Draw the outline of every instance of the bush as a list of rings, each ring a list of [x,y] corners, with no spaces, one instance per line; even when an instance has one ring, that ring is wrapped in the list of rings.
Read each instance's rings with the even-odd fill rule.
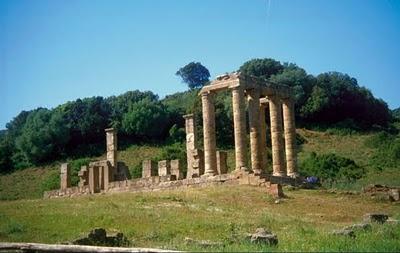
[[[79,158],[81,159],[77,159],[70,162],[71,174],[71,185],[73,186],[77,186],[79,181],[78,173],[80,170],[82,166],[87,165],[89,164],[91,160],[88,158]]]
[[[48,191],[55,190],[60,188],[60,176],[58,170],[54,170],[46,179],[41,182],[40,189],[42,193],[46,191]]]
[[[356,164],[353,160],[333,154],[329,154],[317,155],[316,153],[312,152],[303,162],[301,165],[301,171],[307,176],[317,176],[321,181],[321,183],[326,184],[330,186],[334,183],[339,182],[353,182],[357,179],[361,178],[365,173],[364,169]]]
[[[163,147],[159,155],[152,158],[153,161],[170,160],[172,160],[179,159],[182,167],[182,171],[185,176],[187,170],[186,166],[187,162],[186,153],[186,149],[185,144],[181,143],[174,143],[174,144]]]
[[[375,152],[370,162],[372,166],[379,170],[382,170],[382,168],[387,168],[389,167],[394,168],[399,166],[400,162],[400,136],[393,135],[386,132],[380,132],[367,140],[365,144],[370,147],[375,149]]]

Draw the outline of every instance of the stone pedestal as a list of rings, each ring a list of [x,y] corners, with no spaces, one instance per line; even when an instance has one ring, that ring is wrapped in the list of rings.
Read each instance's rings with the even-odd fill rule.
[[[99,193],[100,191],[100,171],[98,166],[89,166],[89,187],[90,193]]]
[[[68,163],[63,163],[62,165],[61,163],[60,176],[60,189],[63,190],[67,189],[67,188],[71,187],[71,171],[70,167]]]
[[[176,159],[178,160],[171,160],[170,163],[171,171],[171,175],[174,175],[176,178],[176,180],[180,180],[183,179],[183,174],[180,162],[180,160]]]
[[[204,176],[212,176],[216,174],[216,146],[215,123],[215,108],[213,102],[213,98],[212,100],[213,95],[209,93],[201,93],[202,102],[203,124],[204,148],[204,163],[205,169]]]
[[[284,99],[283,102],[283,113],[284,127],[285,143],[286,165],[287,171],[287,175],[291,177],[298,177],[299,175],[297,171],[296,160],[296,139],[295,122],[294,101],[291,99]]]
[[[284,163],[283,150],[282,125],[282,107],[280,99],[274,96],[270,96],[272,97],[268,97],[269,103],[270,112],[271,130],[272,154],[273,166],[273,176],[285,176]]]
[[[171,172],[170,161],[166,160],[163,160],[158,162],[158,175],[160,176],[164,176],[171,175]]]
[[[197,150],[196,152],[197,146],[196,127],[194,114],[188,114],[183,116],[185,120],[186,139],[186,143],[187,165],[187,178],[193,178],[193,174],[195,178],[196,177],[200,176],[200,172],[198,170],[199,168],[194,166],[195,162],[198,166],[200,164],[199,161],[195,161],[195,160],[200,159],[197,155]],[[202,168],[202,175],[204,172],[204,165]],[[201,156],[201,159],[203,159],[203,156]]]
[[[78,173],[79,181],[78,186],[80,187],[84,187],[82,186],[88,185],[89,181],[89,174],[87,166],[82,166],[79,172]]]
[[[146,178],[154,176],[157,176],[158,172],[158,170],[157,163],[151,160],[143,160],[142,165],[142,178]]]
[[[117,136],[116,131],[112,128],[107,128],[109,129],[105,129],[106,135],[106,139],[107,155],[107,159],[110,163],[112,167],[116,168],[117,166]]]
[[[244,92],[243,88],[239,87],[232,88],[232,105],[233,113],[234,129],[235,151],[235,169],[245,169],[247,165],[246,156],[247,156],[246,133],[246,126],[245,103],[245,99]]]
[[[191,152],[193,160],[192,161],[192,169],[187,171],[187,177],[188,179],[192,178],[196,178],[199,177],[204,174],[204,154],[203,150],[199,149],[195,149],[191,151]]]
[[[216,155],[217,161],[217,171],[219,175],[224,174],[226,174],[228,172],[227,161],[227,152],[223,151],[217,151]]]
[[[261,174],[262,170],[261,144],[260,123],[259,115],[260,113],[260,103],[259,105],[260,94],[257,89],[253,89],[247,91],[248,97],[249,123],[250,131],[250,136],[251,158],[251,163],[252,169],[255,174]]]

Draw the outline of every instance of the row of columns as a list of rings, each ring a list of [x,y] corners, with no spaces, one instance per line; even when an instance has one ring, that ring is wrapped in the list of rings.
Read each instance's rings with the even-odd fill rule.
[[[298,176],[296,165],[294,104],[292,99],[281,99],[276,96],[269,96],[268,100],[270,116],[270,123],[272,148],[273,172],[274,176],[286,176],[294,177]],[[265,152],[266,144],[266,130],[265,111],[268,104],[260,103],[260,93],[258,89],[245,90],[248,100],[249,120],[250,136],[251,168],[255,174],[261,174],[266,163],[266,156]],[[215,110],[213,100],[214,93],[206,92],[201,94],[202,99],[204,150],[205,176],[216,175],[216,146],[215,123]],[[239,86],[232,89],[232,99],[234,127],[235,151],[235,161],[237,170],[246,169],[246,157],[247,153],[246,136],[245,92],[243,88]],[[284,148],[286,156],[286,169],[285,171]],[[285,137],[283,143],[283,132]]]

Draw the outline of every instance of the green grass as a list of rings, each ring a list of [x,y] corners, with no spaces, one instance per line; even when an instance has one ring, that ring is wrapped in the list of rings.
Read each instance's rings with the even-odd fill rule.
[[[356,239],[346,238],[330,235],[331,231],[353,223],[360,222],[363,214],[369,212],[385,212],[400,219],[400,205],[378,202],[356,195],[331,194],[323,191],[301,190],[287,192],[288,197],[280,204],[276,204],[262,189],[248,186],[222,186],[215,187],[147,193],[127,193],[44,200],[24,200],[0,202],[0,241],[15,241],[53,243],[59,243],[73,240],[96,227],[102,227],[110,231],[122,231],[132,242],[133,247],[154,247],[198,251],[206,250],[231,251],[362,251],[400,251],[400,225],[374,225],[371,231],[357,233]],[[244,240],[244,234],[253,231],[258,227],[265,227],[278,235],[279,243],[277,247],[273,247],[250,244]],[[185,236],[198,240],[209,240],[223,243],[220,247],[204,248],[194,245],[186,245],[184,241]]]
[[[400,225],[374,225],[370,231],[356,232],[356,239],[334,236],[329,234],[332,230],[361,221],[363,214],[370,212],[384,212],[400,219],[400,205],[371,199],[362,195],[333,194],[322,190],[306,190],[284,191],[289,196],[280,204],[276,204],[262,189],[245,186],[227,186],[148,193],[125,193],[57,199],[39,199],[46,188],[56,187],[60,162],[45,167],[28,169],[0,176],[0,219],[0,241],[59,243],[71,241],[97,227],[103,227],[110,231],[122,231],[132,242],[132,246],[141,247],[154,247],[195,251],[400,251]],[[379,171],[371,165],[370,160],[376,151],[371,147],[365,146],[366,140],[375,134],[362,134],[340,135],[330,133],[298,129],[298,133],[307,141],[300,147],[299,158],[300,163],[311,152],[322,154],[334,153],[346,157],[367,168],[368,172],[364,177],[354,183],[345,185],[333,185],[339,189],[359,190],[366,185],[375,183],[400,186],[399,167]],[[132,171],[140,169],[142,160],[159,156],[163,147],[147,145],[141,146],[133,145],[119,152],[119,160],[125,162]],[[265,227],[278,235],[279,243],[277,247],[273,247],[251,244],[244,240],[244,234],[253,231],[258,227]],[[184,237],[188,237],[198,240],[209,240],[222,243],[222,245],[209,248],[185,244]],[[234,150],[228,150],[228,167],[234,168]],[[98,157],[89,157],[90,161],[104,159],[105,155]]]

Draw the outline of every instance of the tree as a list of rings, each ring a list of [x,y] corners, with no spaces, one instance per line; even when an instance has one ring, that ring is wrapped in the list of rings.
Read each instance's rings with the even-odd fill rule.
[[[17,156],[22,159],[21,163],[32,164],[36,164],[57,158],[62,154],[69,137],[68,130],[63,119],[61,114],[43,108],[39,108],[29,115],[26,120],[24,127],[22,128],[21,135],[16,138],[16,146],[20,154]]]
[[[122,125],[122,129],[126,134],[146,139],[152,139],[157,138],[162,136],[167,128],[167,114],[164,108],[160,102],[156,101],[152,101],[148,99],[145,99],[133,104],[132,104],[127,113],[123,114]]]
[[[292,87],[294,94],[296,106],[297,113],[304,104],[305,104],[307,99],[312,91],[312,87],[315,79],[312,75],[308,75],[305,70],[292,63],[285,63],[283,71],[277,74],[271,75],[269,82],[276,84],[283,84]]]
[[[198,88],[203,86],[203,85],[209,81],[210,75],[210,74],[207,68],[203,66],[200,62],[191,62],[178,70],[175,74],[181,77],[183,82],[187,84],[190,89]]]
[[[273,75],[275,75],[283,71],[284,68],[280,62],[273,59],[267,58],[263,58],[265,59],[253,59],[246,62],[239,69],[241,73],[258,77],[265,79],[269,78]]]

